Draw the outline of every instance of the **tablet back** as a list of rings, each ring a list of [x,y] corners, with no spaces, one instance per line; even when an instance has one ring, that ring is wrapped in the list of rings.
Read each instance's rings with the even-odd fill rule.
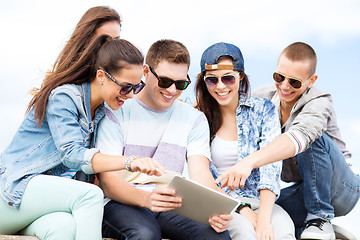
[[[181,177],[175,176],[168,186],[176,190],[176,195],[181,196],[182,198],[182,206],[179,208],[173,210],[173,211],[193,220],[204,224],[210,226],[208,219],[212,216],[222,214],[229,214],[237,207],[239,203],[237,200],[230,197],[222,194],[214,190],[207,187]]]

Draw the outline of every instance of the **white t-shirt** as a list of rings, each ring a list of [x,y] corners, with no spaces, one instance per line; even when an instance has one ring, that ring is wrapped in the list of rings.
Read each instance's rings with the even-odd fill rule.
[[[224,140],[217,136],[216,135],[211,144],[211,155],[212,161],[216,168],[218,173],[221,174],[231,167],[237,163],[238,153],[238,142],[236,141],[230,141]]]
[[[103,154],[145,157],[152,157],[161,163],[166,169],[181,175],[187,158],[192,155],[202,155],[210,160],[209,135],[209,128],[207,120],[204,114],[190,105],[180,101],[175,101],[170,108],[162,110],[153,109],[141,102],[138,98],[134,97],[133,99],[127,100],[119,110],[115,111],[106,109],[106,115],[100,123],[96,140],[96,146]],[[146,184],[152,184],[159,185],[162,183],[168,183],[169,178],[164,179],[140,173],[123,170],[122,172],[124,180],[139,186]]]

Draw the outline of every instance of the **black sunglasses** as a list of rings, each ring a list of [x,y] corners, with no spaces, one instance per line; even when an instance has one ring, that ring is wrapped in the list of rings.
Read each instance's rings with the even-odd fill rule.
[[[204,78],[205,83],[210,87],[216,86],[220,78],[222,82],[223,83],[226,85],[230,85],[234,84],[236,80],[236,76],[240,74],[239,73],[238,71],[235,75],[233,74],[226,74],[220,77],[213,75],[209,75],[205,77]]]
[[[176,81],[166,77],[159,77],[152,67],[149,66],[150,71],[151,71],[158,80],[158,86],[162,88],[168,88],[173,84],[175,84],[177,90],[185,90],[191,82],[191,81],[188,75],[187,76],[187,80],[176,80]]]
[[[139,84],[135,85],[130,84],[124,85],[122,84],[118,81],[109,73],[102,69],[98,69],[101,70],[102,70],[109,79],[121,87],[120,92],[118,92],[122,95],[125,95],[130,93],[133,89],[134,94],[138,94],[145,86],[146,85],[142,80]]]
[[[273,79],[277,82],[279,83],[284,81],[287,77],[289,83],[293,88],[298,89],[302,87],[303,81],[299,79],[291,77],[289,77],[285,75],[278,72],[274,72],[273,75]],[[308,79],[309,80],[311,77]]]

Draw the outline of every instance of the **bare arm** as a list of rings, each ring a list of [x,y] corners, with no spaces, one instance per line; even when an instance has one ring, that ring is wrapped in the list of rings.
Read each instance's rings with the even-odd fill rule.
[[[273,162],[280,161],[287,158],[294,156],[295,152],[295,148],[294,144],[288,136],[282,134],[273,141],[266,146],[259,150],[249,155],[230,168],[222,174],[216,179],[216,183],[220,183],[222,180],[222,187],[227,186],[232,190],[238,187],[243,187],[247,178],[248,178],[251,173],[252,169],[260,167]]]
[[[114,171],[112,172],[104,172],[100,174],[99,182],[100,186],[103,190],[106,196],[115,201],[126,204],[142,207],[148,207],[148,200],[150,192],[143,191],[135,188],[127,182],[123,180],[121,176],[120,171]]]
[[[273,207],[275,202],[276,196],[272,191],[265,189],[261,190],[260,191],[260,204],[259,209],[256,226],[255,228],[258,239],[274,239],[273,230],[271,223],[271,218]]]
[[[128,157],[124,156],[119,156],[111,155],[100,153],[96,153],[92,159],[92,165],[94,172],[98,173],[110,171],[114,171],[121,170],[125,169],[125,163]],[[130,166],[132,171],[136,171],[148,174],[149,175],[154,175],[159,176],[167,170],[158,162],[154,159],[150,158],[137,158],[132,161]]]
[[[189,174],[190,178],[195,181],[210,188],[225,194],[224,191],[215,184],[214,179],[210,171],[210,168],[209,161],[205,156],[195,155],[196,156],[191,156],[188,158],[188,162]]]
[[[107,172],[101,173],[100,178],[100,186],[103,190],[106,196],[113,200],[124,204],[147,208],[155,212],[168,211],[181,206],[181,198],[175,196],[175,190],[165,187],[160,187],[156,188],[151,192],[144,191],[136,188],[127,182],[123,180],[119,171],[116,172]]]

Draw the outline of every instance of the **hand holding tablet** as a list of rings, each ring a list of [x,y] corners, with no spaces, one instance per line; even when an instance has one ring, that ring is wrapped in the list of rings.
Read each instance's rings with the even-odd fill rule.
[[[182,197],[182,206],[171,211],[173,211],[186,217],[209,226],[210,226],[209,221],[208,223],[209,218],[215,215],[226,214],[231,214],[237,207],[241,202],[228,196],[207,187],[199,184],[195,182],[178,176],[175,176],[172,180],[168,186],[172,188],[176,191],[176,195]]]

